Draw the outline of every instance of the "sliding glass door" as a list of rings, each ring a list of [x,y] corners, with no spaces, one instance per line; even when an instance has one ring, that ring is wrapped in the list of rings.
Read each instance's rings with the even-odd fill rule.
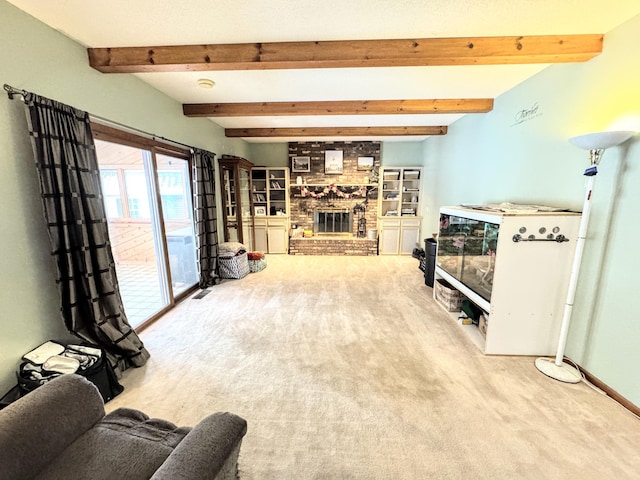
[[[111,242],[124,308],[131,325],[135,328],[162,313],[175,302],[176,297],[193,287],[198,282],[189,170],[189,163],[187,159],[156,152],[154,148],[147,149],[100,140],[95,140]]]
[[[198,275],[196,267],[196,254],[190,177],[189,172],[189,162],[165,155],[157,154],[156,158],[157,172],[163,219],[164,233],[166,240],[171,278],[172,295],[177,296],[198,282]]]

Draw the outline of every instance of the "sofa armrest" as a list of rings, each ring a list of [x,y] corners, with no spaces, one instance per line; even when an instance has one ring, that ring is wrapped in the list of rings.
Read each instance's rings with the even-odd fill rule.
[[[202,420],[181,442],[152,477],[151,480],[228,480],[237,478],[237,459],[242,439],[247,430],[247,424],[245,420],[233,414],[224,412],[211,415]]]
[[[103,400],[95,386],[83,377],[73,374],[67,374],[52,380],[26,395],[0,411],[0,465],[2,465],[2,479],[12,480],[32,478],[80,436],[102,419],[105,413]]]

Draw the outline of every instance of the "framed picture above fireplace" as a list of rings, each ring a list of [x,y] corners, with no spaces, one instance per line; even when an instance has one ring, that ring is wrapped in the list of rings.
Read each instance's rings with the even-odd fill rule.
[[[325,174],[343,174],[343,150],[325,150]]]
[[[310,156],[293,156],[292,159],[292,172],[311,172],[310,163]]]
[[[374,157],[358,157],[357,160],[357,170],[360,171],[368,171],[372,169],[374,162]]]

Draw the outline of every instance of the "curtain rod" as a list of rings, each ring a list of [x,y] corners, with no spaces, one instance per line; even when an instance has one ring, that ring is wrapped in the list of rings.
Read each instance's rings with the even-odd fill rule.
[[[123,124],[100,116],[89,113],[91,118],[106,123],[133,131],[156,140],[160,140],[187,148],[191,151],[200,150],[195,147],[151,133],[144,131],[140,129]],[[23,97],[23,99],[28,92],[27,91],[15,88],[5,83],[3,87],[7,94],[9,99],[13,100],[15,95],[19,95]]]
[[[9,99],[13,100],[13,99],[15,95],[19,95],[23,97],[23,99],[27,92],[23,90],[17,89],[5,83],[3,89],[7,92]]]
[[[181,147],[185,147],[191,151],[198,150],[197,148],[177,141],[173,140],[151,133],[144,131],[140,129],[123,124],[100,116],[93,114],[89,113],[91,119],[114,126],[129,130],[150,138],[154,140],[159,140],[181,146]]]

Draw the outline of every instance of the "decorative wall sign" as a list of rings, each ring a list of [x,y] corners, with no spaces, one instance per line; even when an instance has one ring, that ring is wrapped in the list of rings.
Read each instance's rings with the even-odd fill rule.
[[[514,119],[516,121],[510,126],[515,126],[531,120],[542,115],[537,101],[533,106],[521,110],[517,112]]]
[[[357,160],[357,170],[362,171],[366,171],[370,170],[373,166],[374,162],[374,157],[370,156],[366,156],[368,157],[358,157]]]
[[[310,165],[311,161],[309,156],[293,156],[292,159],[292,172],[310,172],[311,170]]]
[[[343,150],[325,150],[325,174],[343,174]]]

